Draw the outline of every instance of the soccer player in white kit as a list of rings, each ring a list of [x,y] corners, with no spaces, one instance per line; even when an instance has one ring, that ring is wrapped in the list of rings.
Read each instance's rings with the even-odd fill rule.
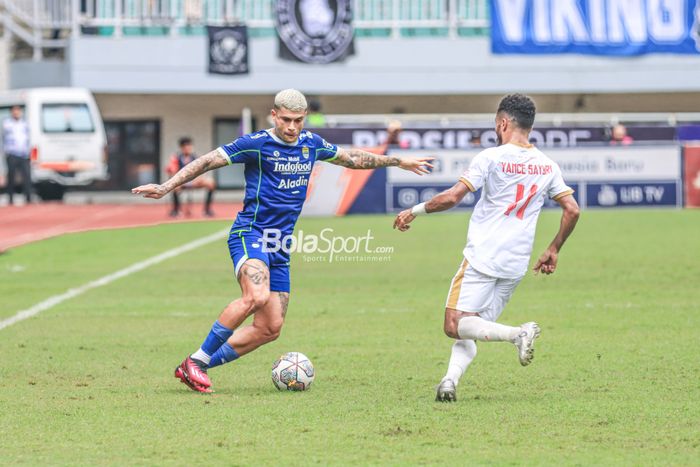
[[[399,213],[393,226],[401,231],[409,230],[412,221],[419,215],[447,210],[458,204],[467,193],[483,189],[470,219],[464,257],[452,281],[446,302],[444,328],[445,334],[455,339],[447,372],[437,388],[436,401],[456,401],[456,386],[477,352],[476,341],[510,342],[516,346],[521,365],[526,366],[533,360],[534,341],[541,333],[536,322],[528,322],[516,327],[496,323],[518,284],[527,271],[535,234],[537,220],[546,197],[556,200],[563,210],[560,228],[553,241],[535,263],[533,271],[548,274],[555,272],[560,249],[573,230],[579,217],[579,207],[573,196],[573,190],[564,183],[560,169],[557,164],[528,142],[535,117],[535,104],[529,97],[519,94],[504,96],[496,114],[497,147],[486,149],[475,156],[468,169],[453,187],[420,204]]]

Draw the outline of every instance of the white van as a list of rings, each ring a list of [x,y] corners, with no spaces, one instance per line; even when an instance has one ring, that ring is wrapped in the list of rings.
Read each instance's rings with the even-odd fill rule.
[[[95,181],[108,179],[107,148],[104,126],[94,98],[89,90],[80,88],[33,88],[0,92],[0,121],[9,117],[12,106],[18,105],[22,107],[29,126],[32,167],[32,178],[37,194],[43,199],[61,199],[66,188],[89,185]],[[3,175],[5,170],[3,157]]]

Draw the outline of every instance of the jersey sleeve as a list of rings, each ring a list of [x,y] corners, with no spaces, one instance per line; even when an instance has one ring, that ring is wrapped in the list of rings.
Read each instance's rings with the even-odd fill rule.
[[[330,161],[336,158],[337,156],[338,147],[328,142],[317,134],[312,133],[313,137],[314,144],[316,149],[316,160],[321,161]]]
[[[548,189],[548,195],[551,199],[556,200],[564,196],[569,195],[574,193],[574,190],[565,184],[562,175],[560,168],[556,166],[554,176]]]
[[[218,152],[228,160],[229,164],[254,162],[258,160],[260,149],[259,144],[249,135],[244,135],[229,143],[218,148]]]
[[[478,190],[482,187],[490,169],[491,162],[487,155],[486,151],[482,151],[474,157],[470,164],[468,169],[461,175],[460,180],[463,183],[468,187],[470,191],[474,192]]]

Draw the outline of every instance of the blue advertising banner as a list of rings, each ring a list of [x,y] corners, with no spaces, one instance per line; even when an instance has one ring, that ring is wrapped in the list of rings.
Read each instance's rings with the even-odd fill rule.
[[[586,186],[582,183],[566,181],[567,185],[574,190],[573,197],[581,207],[582,201],[583,190]],[[546,197],[543,206],[546,208],[559,208],[560,206],[558,202],[554,200]]]
[[[491,26],[492,52],[498,54],[562,54],[573,53],[595,55],[629,56],[653,53],[700,54],[700,0],[491,0]]]
[[[545,151],[546,155],[560,166],[567,185],[574,190],[574,196],[581,207],[611,208],[647,206],[666,207],[680,207],[683,202],[683,173],[680,148],[677,144],[653,145],[633,145],[627,146],[607,146],[552,148]],[[307,198],[303,212],[303,216],[337,215],[396,212],[425,201],[456,184],[480,149],[452,150],[399,149],[390,151],[392,156],[405,157],[432,156],[434,167],[429,174],[419,177],[414,173],[393,167],[371,171],[357,171],[330,164],[317,164],[312,174]],[[472,209],[481,197],[481,191],[467,194],[458,205],[458,209]],[[559,207],[555,201],[546,198],[544,208]],[[695,180],[697,170],[693,167],[685,169],[693,175],[687,180]],[[697,159],[700,168],[700,149]]]
[[[680,182],[661,182],[657,183],[647,182],[629,183],[611,182],[609,183],[591,183],[587,185],[587,207],[625,207],[642,206],[646,207],[655,206],[681,206],[679,194]]]
[[[390,197],[388,200],[387,212],[393,212],[402,210],[413,206],[421,202],[427,201],[439,193],[449,188],[454,184],[421,184],[417,183],[412,185],[394,185],[390,187]],[[468,193],[456,207],[459,208],[473,208],[481,195],[481,189],[474,193]]]
[[[553,148],[545,150],[545,154],[558,164],[562,171],[566,183],[575,191],[574,196],[581,207],[593,207],[610,208],[644,206],[679,207],[682,203],[682,170],[680,149],[678,145],[633,145],[627,146],[608,146]],[[386,211],[390,212],[404,209],[427,200],[436,194],[454,185],[479,150],[395,150],[390,153],[399,157],[434,156],[434,168],[430,174],[417,178],[411,172],[389,169],[387,173]],[[480,193],[469,193],[458,207],[471,209],[479,199]],[[545,207],[559,207],[555,201],[545,200]]]
[[[404,128],[400,135],[401,148],[434,150],[453,149],[466,150],[497,146],[497,137],[492,124],[487,126],[469,126],[445,128],[434,127],[430,128]],[[610,125],[544,126],[539,125],[530,132],[530,141],[539,147],[573,147],[595,143],[609,143],[610,136]],[[331,127],[311,130],[328,141],[341,145],[352,145],[357,147],[368,148],[380,146],[386,141],[386,130],[382,128],[360,127]],[[676,127],[667,125],[632,124],[627,126],[627,134],[637,143],[647,141],[676,141]]]
[[[391,185],[386,211],[389,212],[395,212],[412,207],[420,202],[425,202],[437,194],[448,189],[453,185],[447,184],[423,184],[403,185]],[[467,194],[456,207],[458,209],[473,208],[481,196],[481,189],[476,192]],[[574,197],[580,205],[581,203],[581,184],[568,182],[567,185],[574,190]],[[544,208],[550,208],[559,207],[559,204],[554,200],[548,198],[545,199]]]

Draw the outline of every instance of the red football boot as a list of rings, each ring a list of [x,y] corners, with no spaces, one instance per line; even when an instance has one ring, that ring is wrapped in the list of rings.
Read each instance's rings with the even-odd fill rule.
[[[182,369],[178,366],[175,371],[175,377],[194,391],[205,393],[212,393],[213,391],[209,388],[191,382],[186,378]]]
[[[202,392],[202,389],[207,389],[211,387],[211,382],[205,370],[201,368],[188,356],[175,370],[175,376],[187,384],[193,389]]]

